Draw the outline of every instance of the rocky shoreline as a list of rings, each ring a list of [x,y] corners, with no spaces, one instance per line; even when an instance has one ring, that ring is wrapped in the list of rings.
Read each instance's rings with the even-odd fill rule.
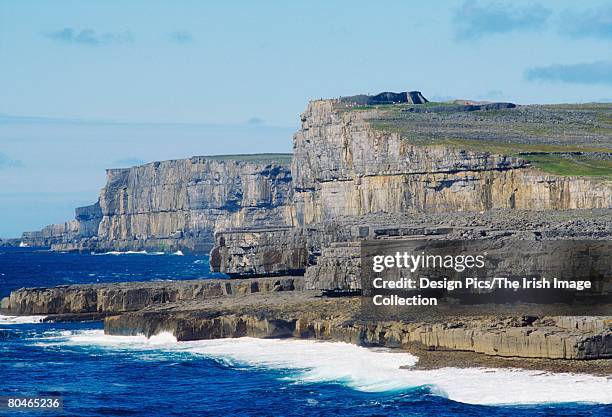
[[[584,361],[556,359],[512,357],[503,357],[491,356],[467,351],[437,350],[430,350],[416,344],[403,346],[403,349],[419,358],[417,363],[412,369],[434,369],[450,367],[455,368],[509,368],[558,373],[580,373],[599,376],[612,377],[612,372],[610,368],[610,359],[604,359]]]
[[[135,283],[82,285],[17,290],[2,301],[2,314],[22,315],[29,314],[48,315],[47,320],[66,321],[104,319],[105,333],[111,335],[152,335],[169,331],[180,341],[234,337],[283,338],[305,338],[352,343],[362,346],[404,349],[420,356],[420,367],[473,366],[514,367],[552,371],[586,372],[602,375],[612,375],[609,362],[612,357],[612,317],[515,317],[502,311],[469,317],[445,316],[416,311],[403,320],[371,321],[363,312],[360,297],[323,297],[317,290],[303,290],[304,279],[300,277],[279,277],[242,280],[200,280],[180,282]]]

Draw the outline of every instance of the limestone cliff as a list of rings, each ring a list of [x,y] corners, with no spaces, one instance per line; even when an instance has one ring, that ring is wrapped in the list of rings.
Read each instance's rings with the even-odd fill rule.
[[[294,136],[294,155],[292,169],[297,219],[301,226],[341,216],[357,216],[373,213],[401,213],[407,211],[450,212],[458,210],[477,211],[500,208],[545,210],[546,209],[612,208],[612,187],[609,181],[549,175],[532,167],[522,158],[466,149],[462,147],[443,144],[423,144],[416,138],[374,128],[371,121],[381,117],[380,110],[356,111],[340,111],[334,101],[318,101],[310,103],[302,118],[302,128]]]
[[[292,163],[285,157],[197,157],[108,171],[108,180],[96,204],[77,209],[75,220],[23,236],[24,241],[49,243],[54,249],[121,250],[149,249],[211,251],[211,268],[247,280],[71,286],[17,290],[2,301],[2,311],[15,314],[75,314],[77,318],[106,316],[105,331],[110,334],[152,334],[170,330],[180,340],[241,336],[314,338],[390,347],[418,344],[430,350],[446,349],[525,358],[606,359],[612,357],[612,335],[608,317],[559,317],[556,311],[518,318],[513,310],[491,312],[485,309],[476,317],[449,317],[414,311],[415,316],[392,320],[371,319],[361,312],[361,297],[321,297],[321,289],[362,289],[360,245],[363,240],[407,238],[522,240],[590,239],[612,240],[612,105],[517,106],[510,103],[430,103],[418,92],[312,101],[301,117],[301,129],[295,134]]]
[[[301,116],[301,129],[294,135],[292,170],[293,202],[297,227],[274,232],[273,242],[285,252],[282,260],[270,251],[270,234],[263,230],[238,229],[219,232],[211,264],[216,270],[236,275],[261,275],[269,271],[278,274],[306,268],[307,286],[314,288],[359,287],[351,261],[358,257],[358,241],[372,236],[362,232],[372,225],[393,235],[398,225],[417,231],[445,225],[447,216],[452,213],[496,213],[489,223],[478,226],[484,237],[503,218],[515,218],[515,224],[505,225],[511,229],[530,230],[529,219],[556,218],[561,210],[605,209],[595,228],[611,233],[606,226],[612,209],[612,169],[607,168],[612,160],[612,126],[607,122],[612,106],[567,108],[563,106],[519,106],[509,103],[495,103],[483,105],[393,101],[357,96],[342,99],[312,101]],[[561,166],[576,168],[576,173],[584,173],[580,166],[603,167],[583,175],[555,175]],[[462,238],[475,231],[468,227],[461,230],[452,227],[440,234]],[[308,253],[306,266],[287,261],[304,259],[303,252]],[[568,226],[569,235],[590,231]],[[419,224],[424,214],[437,216]],[[533,230],[541,236],[545,228]],[[381,232],[375,238],[384,238],[386,232]],[[561,238],[562,232],[548,238]],[[575,149],[589,149],[586,153]]]
[[[41,231],[24,232],[21,241],[30,246],[51,246],[54,244],[71,242],[74,239],[79,237],[79,222],[76,220],[72,220],[67,222],[45,226]]]
[[[24,233],[23,240],[33,245],[40,244],[59,250],[188,250],[206,253],[210,250],[215,229],[249,225],[266,226],[293,225],[293,212],[287,202],[291,200],[291,175],[287,164],[288,154],[227,157],[195,157],[187,159],[156,162],[130,168],[107,170],[107,183],[101,191],[98,202],[93,205],[76,209],[76,219],[65,224],[48,226],[40,232]]]

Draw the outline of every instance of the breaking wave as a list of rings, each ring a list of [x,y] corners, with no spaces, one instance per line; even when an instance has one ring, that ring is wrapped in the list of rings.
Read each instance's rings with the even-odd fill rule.
[[[135,254],[144,255],[163,255],[166,253],[162,252],[148,252],[145,250],[141,251],[113,251],[97,253],[93,253],[91,254],[95,256],[112,255],[137,255]]]
[[[475,368],[443,368],[431,370],[413,369],[419,358],[408,353],[384,349],[372,349],[339,342],[323,342],[310,340],[241,338],[178,342],[171,333],[165,332],[148,339],[143,336],[106,336],[101,329],[63,333],[49,338],[43,344],[51,344],[97,347],[116,350],[132,351],[138,355],[144,352],[149,361],[153,351],[163,355],[175,353],[199,355],[215,360],[230,366],[250,366],[292,371],[286,377],[294,383],[340,383],[358,391],[373,392],[399,391],[425,387],[433,394],[468,404],[524,404],[582,402],[612,404],[612,382],[606,378],[582,374],[556,373],[511,369]]]
[[[0,315],[0,325],[6,325],[25,324],[42,323],[46,316],[37,315],[31,316],[14,316]]]

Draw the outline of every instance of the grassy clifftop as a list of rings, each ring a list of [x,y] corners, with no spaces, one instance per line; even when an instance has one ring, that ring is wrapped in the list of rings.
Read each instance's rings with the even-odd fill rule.
[[[283,163],[287,163],[287,164],[291,162],[292,154],[284,153],[263,153],[261,154],[245,154],[223,155],[218,155],[204,156],[202,157],[210,160],[229,161],[257,162],[260,162],[264,163],[268,162]]]
[[[612,104],[603,103],[550,105],[531,105],[497,109],[466,111],[460,106],[431,102],[423,105],[402,104],[371,106],[359,106],[344,108],[339,111],[368,111],[369,122],[373,128],[399,134],[407,140],[418,145],[430,145],[443,144],[464,149],[519,156],[525,159],[543,171],[559,175],[584,176],[594,176],[612,179]]]

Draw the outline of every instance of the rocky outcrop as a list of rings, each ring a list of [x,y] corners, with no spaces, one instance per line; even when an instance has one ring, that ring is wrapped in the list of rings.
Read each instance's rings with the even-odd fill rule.
[[[280,227],[276,228],[251,228],[223,230],[216,233],[216,245],[211,252],[210,262],[212,271],[225,273],[231,277],[289,275],[303,275],[308,261],[309,252],[306,243],[306,238],[301,229],[292,227]]]
[[[11,238],[7,239],[0,239],[0,247],[10,247],[19,246],[21,242],[21,239],[14,238]]]
[[[359,241],[349,241],[345,242],[333,242],[328,246],[323,248],[317,259],[316,263],[308,267],[305,276],[308,289],[343,289],[354,290],[362,288],[361,281],[361,249]]]
[[[374,105],[399,104],[405,103],[408,104],[423,104],[429,101],[418,91],[411,91],[409,92],[394,93],[392,92],[384,92],[373,96],[367,95],[360,95],[344,97],[339,98],[339,102],[346,105],[355,105],[359,106]]]
[[[63,244],[69,242],[71,242],[80,237],[79,230],[79,222],[76,220],[72,220],[67,222],[45,226],[41,231],[24,232],[21,239],[24,245],[44,247],[49,247],[55,244]]]
[[[164,282],[143,282],[62,286],[47,288],[26,288],[15,291],[2,300],[2,314],[29,315],[43,314],[48,315],[97,313],[112,314],[133,311],[156,305],[181,301],[203,300],[207,298],[264,292],[290,291],[303,289],[303,280],[298,277],[280,277],[240,280],[226,280],[216,279]]]
[[[608,241],[612,240],[612,209],[591,210],[536,211],[524,210],[495,210],[477,213],[420,213],[401,215],[371,215],[349,218],[326,224],[325,232],[309,233],[310,253],[315,257],[305,271],[306,285],[308,289],[361,289],[362,265],[361,243],[366,242],[391,242],[397,240],[432,240],[462,241],[474,247],[480,243],[483,251],[488,251],[490,260],[497,256],[499,261],[487,265],[488,277],[517,275],[518,271],[512,271],[512,265],[525,265],[525,255],[531,253],[539,253],[537,260],[544,263],[547,259],[557,268],[556,272],[559,277],[568,271],[574,271],[570,261],[575,256],[567,252],[563,258],[557,261],[561,248],[556,249],[553,256],[546,248],[558,240],[599,241],[604,245],[603,254]],[[567,245],[566,250],[578,250],[579,244]],[[542,274],[537,265],[533,265],[532,274]],[[610,269],[610,264],[601,264],[601,270]],[[575,274],[566,279],[577,278]],[[608,262],[604,256],[601,261]],[[553,273],[550,268],[546,274]],[[590,256],[596,256],[593,250]]]
[[[612,332],[608,326],[597,326],[598,319],[591,317],[589,321],[593,326],[593,331],[562,328],[557,325],[555,318],[544,318],[529,325],[517,326],[513,323],[509,325],[502,320],[469,320],[459,325],[455,323],[447,324],[439,323],[431,325],[415,324],[405,326],[389,325],[380,327],[379,331],[382,337],[399,337],[400,342],[416,342],[433,349],[446,349],[468,351],[497,356],[514,356],[528,358],[571,359],[589,359],[612,358]]]
[[[130,168],[107,170],[107,181],[96,204],[76,209],[76,219],[65,224],[48,226],[41,231],[24,233],[23,241],[33,245],[50,246],[56,250],[163,250],[167,251],[184,250],[206,253],[211,249],[215,230],[249,225],[266,226],[284,226],[293,224],[293,213],[290,204],[292,192],[289,167],[284,161],[288,160],[286,154],[241,157],[195,157],[187,159],[156,162]]]
[[[599,359],[612,358],[612,332],[610,317],[540,316],[512,317],[512,307],[506,311],[502,305],[495,312],[466,317],[445,316],[440,313],[410,310],[404,319],[373,320],[363,308],[359,297],[327,298],[318,296],[318,291],[303,290],[304,279],[300,277],[279,277],[238,280],[212,280],[101,284],[21,289],[2,300],[2,314],[49,314],[48,320],[73,320],[105,317],[105,333],[119,335],[153,335],[165,331],[171,332],[180,340],[192,340],[231,337],[291,337],[341,341],[366,346],[404,347],[416,344],[431,350],[461,350],[496,356],[563,359]]]
[[[78,234],[80,238],[90,238],[98,235],[100,222],[102,221],[103,215],[99,201],[92,205],[81,207],[75,209],[75,218],[78,223]]]

